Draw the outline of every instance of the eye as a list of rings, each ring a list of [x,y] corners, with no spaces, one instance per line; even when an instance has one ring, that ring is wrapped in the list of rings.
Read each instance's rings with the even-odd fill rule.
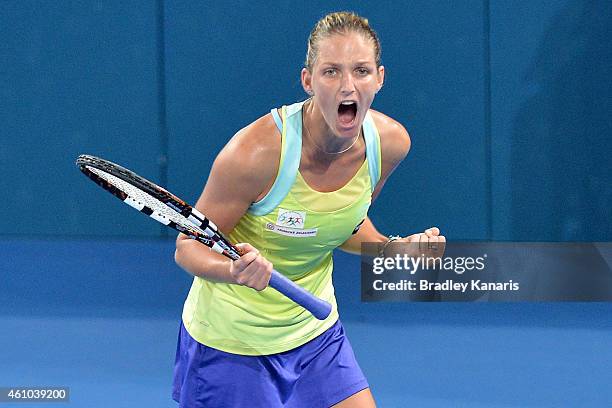
[[[337,73],[336,69],[332,68],[329,68],[324,70],[324,75],[329,76],[333,76]]]
[[[368,74],[369,74],[369,70],[367,68],[361,67],[359,68],[357,68],[356,71],[359,75],[364,76]]]

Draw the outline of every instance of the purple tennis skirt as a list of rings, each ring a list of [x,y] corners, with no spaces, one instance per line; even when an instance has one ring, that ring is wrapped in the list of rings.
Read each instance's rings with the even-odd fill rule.
[[[297,348],[277,354],[258,356],[250,356],[228,353],[203,345],[192,338],[181,322],[178,340],[174,373],[173,399],[179,403],[179,407],[190,408],[208,407],[219,408],[261,407],[270,408],[280,407],[301,408],[329,407],[368,387],[367,381],[355,358],[353,351],[341,323],[338,321],[321,335]]]

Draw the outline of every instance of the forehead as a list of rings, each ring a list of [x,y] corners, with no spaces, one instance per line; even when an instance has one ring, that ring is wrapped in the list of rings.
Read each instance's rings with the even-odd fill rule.
[[[355,61],[367,61],[375,63],[375,52],[373,42],[360,33],[352,31],[345,33],[335,33],[330,36],[320,39],[318,45],[317,64],[346,62]]]

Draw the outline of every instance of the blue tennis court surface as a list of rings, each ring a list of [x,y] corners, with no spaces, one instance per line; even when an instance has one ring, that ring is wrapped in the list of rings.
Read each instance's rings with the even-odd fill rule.
[[[13,270],[0,292],[3,300],[0,311],[0,386],[70,386],[70,402],[53,404],[5,403],[0,406],[130,407],[176,407],[170,396],[175,345],[182,303],[190,278],[172,264],[172,243],[167,241],[24,241],[2,240],[1,271]],[[603,303],[465,304],[453,303],[359,304],[358,259],[340,254],[336,259],[336,284],[343,322],[360,363],[369,380],[379,407],[602,407],[611,405],[612,361],[612,305]],[[14,262],[17,253],[29,262],[25,267]]]

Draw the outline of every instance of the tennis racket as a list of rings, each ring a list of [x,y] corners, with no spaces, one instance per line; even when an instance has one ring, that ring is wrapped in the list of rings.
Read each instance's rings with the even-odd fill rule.
[[[100,186],[127,204],[163,224],[178,231],[207,246],[216,252],[234,260],[240,257],[240,251],[229,242],[221,233],[213,222],[208,219],[200,212],[173,194],[129,170],[109,161],[89,155],[80,155],[75,163],[83,173]],[[331,305],[313,295],[273,269],[269,285],[309,311],[319,320],[323,320],[328,317],[331,312]]]

